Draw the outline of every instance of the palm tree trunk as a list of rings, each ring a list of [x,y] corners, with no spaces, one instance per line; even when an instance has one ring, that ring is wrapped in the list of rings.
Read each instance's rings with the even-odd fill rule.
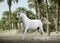
[[[21,31],[21,22],[19,20],[19,28]]]
[[[38,15],[38,19],[40,19],[40,6],[37,2],[38,9],[37,7],[38,13],[37,11]]]
[[[36,14],[35,19],[38,19],[36,18],[40,19],[40,2],[39,4],[38,0],[36,0],[34,1],[35,5]]]
[[[11,30],[11,6],[9,6],[9,24]]]
[[[18,28],[18,22],[17,21],[15,22],[16,28],[17,30]]]
[[[14,25],[12,21],[12,30]]]
[[[38,13],[37,8],[37,0],[35,0],[35,6],[36,4],[35,10],[36,8],[36,14],[35,19],[37,19],[37,11]]]
[[[46,1],[46,14],[47,20],[49,20],[48,17],[48,4],[47,0]],[[47,22],[47,31],[46,29],[48,36],[50,34],[49,29],[49,24]]]
[[[55,24],[56,32],[58,31],[58,3],[56,1],[56,20]]]

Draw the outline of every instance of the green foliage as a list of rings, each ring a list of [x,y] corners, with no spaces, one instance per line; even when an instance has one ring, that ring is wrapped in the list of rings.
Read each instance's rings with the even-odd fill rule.
[[[19,25],[22,21],[21,18],[17,20],[16,21],[16,16],[18,12],[23,11],[21,12],[26,12],[26,14],[29,18],[34,19],[35,17],[34,13],[31,11],[22,7],[18,7],[15,11],[11,13],[11,23],[13,23],[13,27],[11,28],[16,29],[17,24],[15,23],[19,23]],[[9,11],[4,11],[3,14],[2,19],[0,21],[1,25],[0,23],[0,28],[4,30],[9,29],[10,29],[9,26],[10,28],[9,23]],[[19,28],[18,26],[17,30]]]
[[[36,0],[28,0],[28,2],[34,2]]]
[[[43,1],[44,0],[37,0],[37,1],[40,5]]]
[[[17,13],[23,11],[21,12],[26,12],[26,10],[28,10],[23,7],[19,7],[14,11]]]
[[[30,8],[35,8],[37,3],[41,4],[43,1],[44,0],[28,0],[28,4]]]
[[[0,0],[0,2],[3,2],[5,0]]]
[[[35,16],[33,12],[31,11],[26,11],[27,16],[31,19],[35,19]]]
[[[29,6],[31,8],[35,8],[35,4],[30,3]]]
[[[23,11],[21,12],[25,12],[28,17],[28,18],[33,19],[35,19],[35,14],[31,11],[23,7],[19,7],[13,12],[11,12],[11,24],[12,22],[14,26],[12,27],[15,29],[17,24],[15,23],[21,23],[22,22],[21,18],[17,20],[16,21],[16,17],[17,13]],[[54,20],[56,17],[55,13],[56,15],[56,1],[59,5],[60,3],[60,1],[58,0],[49,0],[49,3],[51,4],[48,5],[49,15],[48,14],[49,18],[50,23],[51,21],[50,27],[51,31],[55,31],[55,25]],[[2,15],[3,15],[2,19],[0,21],[0,29],[6,30],[4,29],[9,29],[9,11],[4,11]],[[38,3],[40,7],[39,11],[40,9],[40,14],[45,16],[43,17],[46,17],[46,5],[44,1],[42,0],[37,0]],[[28,0],[28,4],[30,8],[35,8],[36,12],[37,10],[38,6],[37,8],[36,3],[37,5],[36,0]],[[8,6],[12,6],[12,2],[13,2],[16,3],[14,2],[18,3],[18,0],[7,0],[7,2]],[[58,13],[59,17],[59,21],[60,23],[60,5],[59,8],[59,12]],[[0,2],[3,2],[5,0],[0,0]],[[46,29],[46,25],[44,28]],[[44,25],[45,25],[45,24],[44,23]],[[59,25],[60,25],[60,24],[59,24]]]
[[[50,0],[50,2],[54,2],[57,3],[55,2],[60,3],[60,0]]]
[[[9,6],[13,5],[12,4],[12,2],[16,3],[14,2],[18,3],[18,0],[7,0],[8,7]]]

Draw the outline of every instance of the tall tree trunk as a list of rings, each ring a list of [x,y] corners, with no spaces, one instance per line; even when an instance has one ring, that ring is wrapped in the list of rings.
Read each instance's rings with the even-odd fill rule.
[[[40,19],[40,6],[37,2],[38,9],[37,7],[38,13],[37,11],[38,15],[38,19]]]
[[[36,9],[37,18],[40,19],[40,5],[38,1],[39,0],[36,0],[36,6],[37,4]]]
[[[38,10],[37,8],[38,12],[38,19],[40,19],[40,8],[38,4]]]
[[[12,21],[12,30],[14,25]]]
[[[9,24],[11,30],[11,6],[9,6]]]
[[[35,19],[37,19],[37,11],[38,13],[37,8],[37,0],[35,0],[35,5],[36,7],[35,8],[36,12]]]
[[[46,0],[46,16],[48,21],[49,21],[48,16],[48,11],[49,13],[48,8],[48,1]],[[47,22],[47,31],[46,29],[48,36],[50,34],[49,29],[49,24]]]
[[[19,20],[19,26],[18,26],[21,31],[21,22]]]
[[[17,21],[15,22],[16,28],[17,30],[18,28],[18,22]]]
[[[56,32],[58,31],[58,3],[56,1],[56,20],[55,24]]]

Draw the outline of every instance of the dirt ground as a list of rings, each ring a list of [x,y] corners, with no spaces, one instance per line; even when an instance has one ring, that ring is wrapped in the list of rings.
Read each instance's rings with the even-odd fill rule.
[[[11,32],[1,33],[0,34],[0,43],[60,43],[60,34],[55,34],[57,33],[53,32],[49,35],[51,36],[47,36],[45,33],[45,38],[43,38],[43,36],[38,33],[29,33],[31,34],[27,33],[25,39],[24,40],[20,39],[22,38],[20,37],[24,35],[20,33],[16,34],[18,33],[15,31],[9,31]],[[38,35],[37,39],[34,40],[34,38],[36,35],[37,34]]]

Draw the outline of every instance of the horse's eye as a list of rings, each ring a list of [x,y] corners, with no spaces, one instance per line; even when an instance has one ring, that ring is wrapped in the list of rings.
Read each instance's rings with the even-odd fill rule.
[[[18,15],[20,15],[19,13]]]

